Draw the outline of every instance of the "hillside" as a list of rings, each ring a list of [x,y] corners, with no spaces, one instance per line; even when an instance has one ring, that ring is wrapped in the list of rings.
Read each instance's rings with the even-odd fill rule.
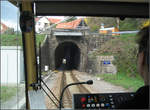
[[[125,35],[115,36],[114,39],[112,39],[108,41],[98,50],[94,53],[93,54],[94,56],[107,55],[113,55],[115,59],[113,63],[113,64],[117,66],[117,75],[99,75],[104,78],[104,80],[108,81],[115,84],[120,85],[128,89],[133,89],[134,91],[138,88],[144,84],[142,79],[141,79],[137,70],[137,59],[138,45],[136,43],[137,38],[135,34],[127,34]]]

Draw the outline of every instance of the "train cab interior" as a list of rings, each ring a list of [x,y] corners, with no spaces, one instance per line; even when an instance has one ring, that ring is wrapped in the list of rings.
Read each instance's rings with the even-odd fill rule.
[[[137,58],[138,46],[133,42],[137,37],[135,38],[140,30],[148,24],[150,25],[150,4],[149,0],[9,0],[7,1],[19,9],[19,24],[21,32],[24,63],[25,93],[25,104],[23,109],[45,109],[82,110],[91,109],[95,110],[108,109],[149,109],[150,106],[149,101],[149,85],[146,92],[138,94],[140,98],[143,97],[139,102],[132,102],[135,96],[137,96],[137,91],[140,87],[144,86],[144,82],[140,75],[134,74],[129,74],[132,73],[137,72]],[[43,22],[48,15],[52,17],[57,16],[59,20],[61,16],[66,20],[59,21],[49,26],[45,23],[46,27],[43,34],[37,32],[35,25],[37,21],[43,17]],[[67,25],[74,22],[80,22],[77,28],[67,28]],[[43,42],[36,42],[37,37],[37,33],[43,35]],[[121,29],[110,33],[111,26]],[[57,88],[54,86],[55,91],[49,86],[53,84],[58,84]],[[123,74],[120,75],[119,71],[123,71],[128,73],[127,76]],[[51,79],[52,76],[52,81],[44,81],[43,76],[46,80],[47,76]],[[128,102],[132,104],[140,104],[136,106],[132,106],[128,105]],[[108,71],[113,71],[110,75],[104,74]],[[122,84],[124,78],[132,77],[125,80],[126,82]],[[103,74],[95,74],[90,76],[93,72]],[[125,89],[120,89],[121,83]],[[108,33],[102,33],[109,29]],[[66,22],[66,27],[62,27]],[[130,87],[126,87],[128,82]],[[105,81],[111,83],[109,84],[105,83]],[[130,57],[126,59],[126,55]],[[45,73],[50,75],[42,75]],[[134,85],[138,85],[134,89]],[[106,89],[101,88],[107,86]],[[89,92],[93,90],[97,92]],[[83,73],[83,76],[79,75]],[[112,75],[116,73],[116,76]],[[89,88],[89,91],[85,88]],[[70,91],[76,91],[71,93]],[[55,95],[59,93],[59,96]],[[111,59],[116,59],[115,61]],[[127,66],[122,64],[127,64]]]

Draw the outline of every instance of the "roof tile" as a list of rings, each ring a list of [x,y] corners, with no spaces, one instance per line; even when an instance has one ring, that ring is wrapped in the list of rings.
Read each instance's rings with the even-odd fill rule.
[[[54,24],[60,21],[61,21],[61,19],[49,18],[47,19],[51,22],[50,23]]]
[[[82,19],[76,19],[76,20],[69,22],[65,23],[61,23],[56,26],[56,28],[65,29],[73,29],[78,28],[76,27],[80,24],[81,20]]]

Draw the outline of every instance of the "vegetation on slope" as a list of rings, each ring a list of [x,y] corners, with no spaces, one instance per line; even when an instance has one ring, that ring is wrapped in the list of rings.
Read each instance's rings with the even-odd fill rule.
[[[115,17],[89,17],[85,18],[85,20],[86,22],[90,28],[91,32],[99,32],[99,30],[101,26],[101,24],[105,24],[104,25],[105,28],[112,27],[119,27],[119,30],[122,31],[127,31],[138,30],[142,28],[140,27],[144,24],[142,23],[147,23],[145,22],[149,20],[148,19],[134,18],[126,18],[123,20],[121,20]]]
[[[117,73],[116,75],[112,75],[108,74],[101,75],[99,76],[104,78],[103,79],[117,85],[120,85],[128,89],[136,90],[144,84],[144,83],[137,70],[137,58],[138,46],[136,43],[137,38],[135,34],[126,34],[124,35],[117,36],[113,37],[116,38],[109,41],[108,41],[103,45],[102,46],[98,51],[94,53],[95,56],[104,55],[113,55],[115,59],[113,63],[113,64],[117,66]]]

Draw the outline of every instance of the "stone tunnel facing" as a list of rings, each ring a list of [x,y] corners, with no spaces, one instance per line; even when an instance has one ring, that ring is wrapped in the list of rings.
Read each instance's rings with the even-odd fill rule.
[[[59,44],[55,51],[55,69],[60,70],[71,70],[75,69],[78,70],[80,62],[80,50],[76,44],[72,42],[66,42]],[[64,58],[66,61],[66,63],[63,63]]]

